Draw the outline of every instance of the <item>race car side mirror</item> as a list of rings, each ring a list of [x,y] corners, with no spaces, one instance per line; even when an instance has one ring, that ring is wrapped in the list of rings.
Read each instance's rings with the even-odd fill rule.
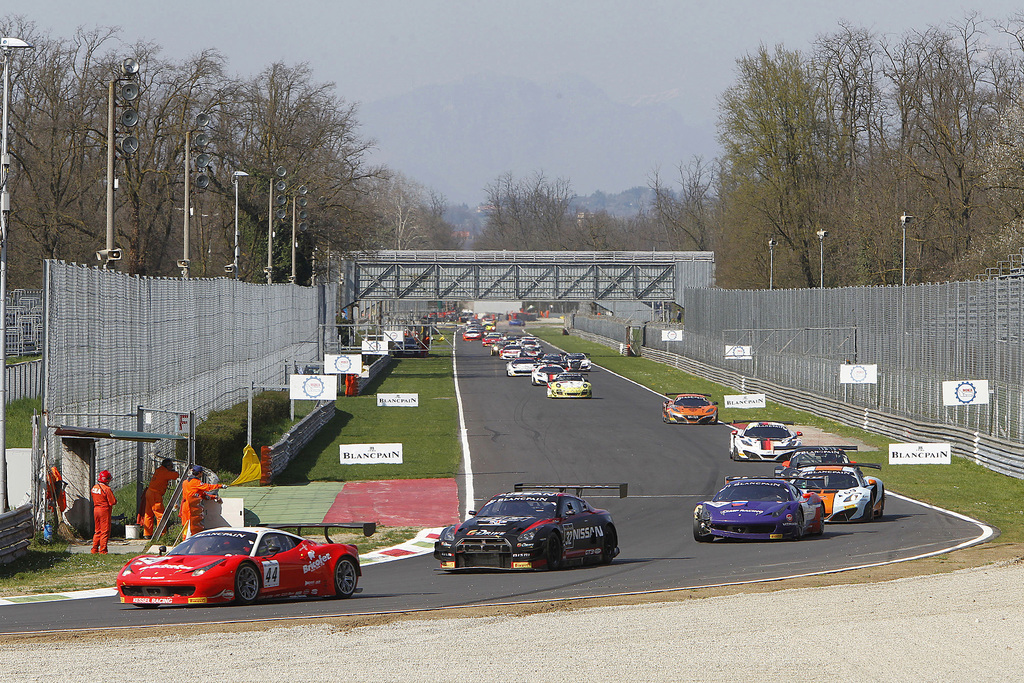
[[[468,512],[468,516],[473,517],[471,516],[476,516],[477,512],[476,510],[469,510]]]
[[[789,467],[790,465],[790,461],[785,461],[782,463],[782,467]]]
[[[796,434],[798,436],[802,436],[802,432],[801,431],[797,431]]]
[[[712,401],[712,405],[716,405],[716,407],[719,403],[716,401],[714,401],[713,403]]]
[[[737,430],[732,430],[731,433],[733,435],[739,434]]]
[[[805,493],[804,493],[802,497],[805,499],[809,499],[811,497],[811,493],[809,492]]]

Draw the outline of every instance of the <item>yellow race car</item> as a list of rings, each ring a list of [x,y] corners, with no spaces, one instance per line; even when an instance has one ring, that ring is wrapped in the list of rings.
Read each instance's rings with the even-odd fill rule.
[[[562,373],[558,375],[547,384],[547,398],[592,398],[592,385],[580,373]]]

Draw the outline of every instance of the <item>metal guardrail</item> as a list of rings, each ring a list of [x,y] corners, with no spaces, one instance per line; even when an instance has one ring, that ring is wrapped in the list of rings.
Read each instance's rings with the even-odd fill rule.
[[[0,564],[7,564],[27,553],[28,548],[34,533],[32,521],[32,504],[26,504],[10,512],[0,515]]]
[[[763,393],[771,401],[891,438],[913,442],[950,442],[953,455],[967,458],[994,471],[1017,478],[1024,478],[1024,448],[1020,444],[999,440],[974,430],[952,425],[920,421],[870,408],[852,405],[826,396],[779,385],[702,363],[675,353],[642,346],[642,356],[737,390],[743,393]],[[573,335],[617,349],[620,341],[583,331],[573,329]]]

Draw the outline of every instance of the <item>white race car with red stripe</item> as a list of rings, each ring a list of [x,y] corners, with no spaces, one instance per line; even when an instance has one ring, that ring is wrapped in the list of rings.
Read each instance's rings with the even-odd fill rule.
[[[735,460],[764,461],[783,461],[796,448],[802,445],[800,438],[801,432],[792,430],[781,422],[755,421],[746,423],[733,423],[730,444],[730,459]]]

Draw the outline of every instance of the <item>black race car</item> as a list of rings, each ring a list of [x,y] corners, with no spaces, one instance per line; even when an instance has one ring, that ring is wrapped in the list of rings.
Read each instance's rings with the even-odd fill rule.
[[[880,465],[869,463],[860,463],[850,460],[847,451],[857,450],[857,446],[843,445],[835,445],[833,446],[802,446],[795,449],[787,456],[788,459],[775,467],[774,473],[776,477],[792,477],[797,475],[799,469],[816,465],[849,465],[877,469],[881,469]]]
[[[434,557],[439,560],[441,570],[484,569],[526,570],[533,569],[558,569],[565,566],[598,563],[608,564],[619,552],[616,529],[609,512],[591,506],[579,496],[585,489],[619,489],[619,497],[626,497],[627,484],[516,484],[514,492],[501,494],[492,498],[478,511],[470,511],[471,518],[459,524],[445,528],[435,544]]]

